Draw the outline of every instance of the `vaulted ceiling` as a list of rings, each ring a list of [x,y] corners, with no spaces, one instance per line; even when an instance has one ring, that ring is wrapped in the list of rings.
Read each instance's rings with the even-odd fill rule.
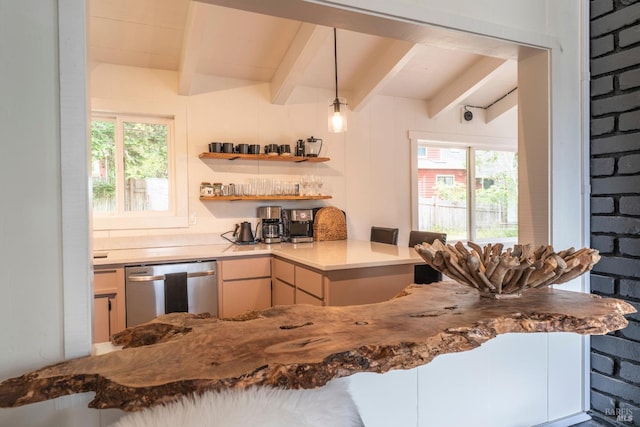
[[[89,61],[176,71],[179,76],[178,90],[180,94],[189,95],[216,89],[210,82],[218,80],[238,85],[265,82],[270,84],[272,104],[288,104],[297,89],[307,87],[335,90],[333,28],[324,25],[212,4],[226,2],[179,0],[89,0],[88,47]],[[375,94],[424,100],[428,106],[429,116],[433,118],[452,108],[469,105],[486,109],[486,120],[490,121],[516,106],[517,59],[508,55],[489,56],[474,49],[460,49],[437,43],[409,41],[339,28],[337,32],[337,51],[340,94],[349,92],[349,108],[358,112]]]

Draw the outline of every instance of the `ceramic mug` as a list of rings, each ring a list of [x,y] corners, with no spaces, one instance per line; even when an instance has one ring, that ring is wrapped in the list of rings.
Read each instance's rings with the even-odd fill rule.
[[[216,153],[221,153],[223,148],[223,144],[220,142],[213,142],[209,143],[209,152]]]
[[[265,154],[270,155],[278,155],[279,153],[279,148],[277,144],[267,144],[269,145],[265,145]]]
[[[249,147],[249,154],[260,154],[260,149],[261,149],[260,145],[256,144],[250,144]]]
[[[233,153],[234,151],[234,147],[233,143],[229,142],[224,142],[222,145],[222,152],[227,153]]]
[[[235,152],[241,154],[248,154],[249,152],[249,145],[247,144],[237,144],[235,148]]]
[[[279,154],[283,156],[290,156],[291,154],[291,146],[288,144],[284,144],[279,146]]]

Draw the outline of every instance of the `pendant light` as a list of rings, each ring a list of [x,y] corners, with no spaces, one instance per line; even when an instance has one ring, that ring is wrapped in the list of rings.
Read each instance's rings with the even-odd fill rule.
[[[345,98],[339,98],[338,93],[338,82],[337,59],[337,51],[336,28],[334,28],[334,60],[335,82],[335,99],[330,100],[328,116],[328,128],[329,132],[336,133],[346,132],[347,128],[347,119],[346,115],[347,107],[347,103]]]

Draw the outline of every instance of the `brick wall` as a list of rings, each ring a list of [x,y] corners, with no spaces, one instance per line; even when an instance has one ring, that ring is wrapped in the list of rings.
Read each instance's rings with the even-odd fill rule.
[[[640,0],[590,0],[591,110],[590,174],[591,178],[591,246],[599,250],[603,257],[591,273],[591,288],[593,293],[623,299],[631,303],[640,311]],[[640,314],[628,315],[629,326],[623,330],[603,336],[594,336],[591,340],[591,413],[593,417],[610,425],[640,426]]]

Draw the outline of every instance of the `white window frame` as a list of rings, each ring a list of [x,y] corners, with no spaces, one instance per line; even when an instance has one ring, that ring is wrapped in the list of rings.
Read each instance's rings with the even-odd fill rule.
[[[493,137],[475,135],[443,134],[427,132],[409,131],[411,166],[411,219],[412,229],[418,230],[418,159],[417,150],[419,145],[438,146],[445,148],[456,148],[465,149],[472,148],[473,150],[467,152],[467,173],[471,178],[475,180],[475,159],[468,154],[474,150],[489,150],[510,151],[517,152],[517,138]],[[473,237],[474,224],[475,220],[471,207],[475,205],[475,187],[471,186],[467,186],[467,202],[469,207],[468,224],[469,236]]]
[[[93,98],[91,102],[91,118],[113,118],[140,119],[152,121],[156,119],[168,119],[173,122],[169,130],[172,134],[168,142],[169,192],[170,205],[168,211],[116,212],[97,212],[93,214],[93,230],[107,230],[181,228],[188,228],[188,179],[187,156],[186,108],[179,108],[166,109],[151,102],[139,101],[118,101]]]

